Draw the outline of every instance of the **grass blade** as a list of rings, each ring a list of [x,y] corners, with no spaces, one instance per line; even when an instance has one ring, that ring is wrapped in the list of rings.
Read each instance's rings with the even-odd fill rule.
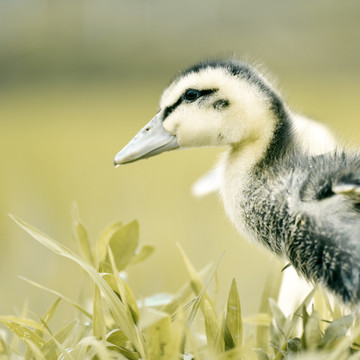
[[[28,279],[22,276],[19,276],[19,278],[27,282],[32,285],[48,292],[60,298],[69,303],[73,306],[80,311],[90,319],[92,319],[92,315],[81,306],[79,305],[69,298],[56,291],[46,287],[38,283]]]
[[[106,302],[112,314],[117,325],[122,328],[124,332],[140,355],[145,359],[145,355],[143,341],[141,334],[129,316],[125,307],[117,297],[111,288],[96,270],[88,263],[77,255],[72,251],[56,241],[20,219],[11,215],[14,221],[40,243],[57,254],[67,258],[78,264],[90,277],[103,293]]]
[[[278,297],[282,280],[283,273],[281,272],[282,264],[275,258],[270,264],[270,269],[266,280],[264,289],[262,295],[259,309],[259,313],[266,313],[271,314],[268,299],[271,298],[276,300]],[[268,345],[269,335],[268,326],[258,325],[256,331],[256,347],[264,349],[265,351],[268,349]]]
[[[109,238],[107,244],[111,248],[118,271],[122,271],[132,260],[135,255],[139,240],[139,223],[135,220],[127,224],[120,227],[116,227]],[[108,256],[107,261],[109,262]]]
[[[135,254],[131,260],[131,264],[136,264],[144,261],[154,252],[155,248],[153,246],[147,245],[145,245],[141,247],[140,251]]]
[[[61,300],[60,296],[51,306],[46,312],[41,319],[43,324],[47,325],[53,316]]]
[[[181,244],[177,244],[188,272],[191,280],[191,284],[194,291],[197,296],[196,300],[193,305],[192,310],[186,322],[186,326],[190,326],[202,301],[203,297],[207,300],[214,314],[216,317],[216,313],[214,307],[211,300],[207,294],[206,295],[206,290],[209,284],[217,269],[224,254],[222,254],[216,265],[212,269],[206,281],[204,287],[197,272],[196,271],[180,245]]]
[[[116,330],[113,330],[106,335],[106,341],[108,341],[110,343],[120,347],[124,345],[128,339],[125,335],[123,331],[119,329],[114,329]]]
[[[182,286],[180,290],[176,293],[171,301],[160,310],[167,312],[173,316],[174,318],[177,313],[178,313],[178,309],[182,307],[182,305],[186,300],[192,293],[193,292],[191,282],[191,280],[186,283],[186,284]],[[204,269],[202,269],[199,273],[200,278],[208,276],[209,273],[211,269],[211,265],[207,265]]]
[[[26,344],[30,350],[33,354],[35,359],[38,360],[48,360],[43,354],[41,350],[31,341],[29,340],[28,340],[24,342],[26,342]]]
[[[135,324],[139,321],[139,309],[134,295],[131,289],[125,281],[120,277],[120,273],[117,267],[115,259],[112,250],[109,245],[108,249],[108,253],[112,269],[112,274],[107,276],[107,278],[114,279],[113,283],[114,283],[116,290],[115,290],[120,296],[121,301],[128,310],[129,314],[132,318]]]
[[[101,234],[97,243],[96,253],[98,262],[105,260],[107,252],[108,243],[113,234],[117,232],[123,226],[122,222],[116,222],[111,225],[104,230],[102,234]]]
[[[0,317],[0,322],[4,325],[13,333],[24,342],[30,341],[36,346],[40,349],[44,344],[45,342],[41,337],[31,330],[24,326],[14,321],[9,320],[4,317]]]
[[[169,343],[170,336],[170,332],[171,318],[169,314],[164,312],[159,311],[151,308],[142,308],[140,327],[146,335],[147,340],[146,343],[146,354],[148,360],[169,360],[166,358],[164,358],[165,353],[165,344]]]
[[[46,359],[51,360],[57,360],[58,344],[63,344],[65,340],[69,338],[69,336],[74,328],[77,322],[73,321],[60,330],[50,338],[50,340],[45,343],[42,349],[42,351]]]
[[[312,350],[316,349],[319,344],[321,340],[322,336],[321,330],[319,324],[319,318],[318,313],[314,310],[308,318],[305,327],[304,331],[304,335],[305,345],[307,349]]]
[[[72,212],[73,224],[72,229],[73,227],[73,237],[78,246],[83,258],[87,260],[90,264],[95,265],[95,261],[89,240],[87,232],[80,220],[76,203],[73,203]]]
[[[214,315],[214,313],[213,309],[206,299],[204,301],[204,310],[205,326],[205,330],[207,341],[207,342],[212,348],[216,349],[216,343],[215,345],[216,337],[216,336],[219,330],[217,319]]]
[[[93,335],[98,338],[101,339],[105,338],[106,333],[106,329],[105,318],[103,307],[100,290],[96,285],[95,288],[94,292],[93,311],[93,321],[92,323]]]
[[[241,310],[240,299],[235,279],[233,279],[231,287],[228,298],[227,304],[226,323],[227,325],[236,347],[237,346],[241,345],[242,341],[243,330],[242,321]]]
[[[329,349],[332,349],[339,339],[343,338],[351,325],[353,321],[353,317],[350,315],[343,317],[333,322],[328,326],[322,339],[319,345],[322,347],[325,347]]]
[[[27,318],[12,316],[0,316],[0,321],[8,321],[16,323],[20,325],[32,328],[38,331],[44,331],[44,325],[34,320]]]
[[[220,257],[216,264],[213,267],[207,279],[206,280],[204,285],[197,297],[192,307],[192,309],[186,321],[186,326],[189,327],[193,321],[203,299],[205,295],[210,282],[214,275],[221,261],[224,254],[224,252]]]

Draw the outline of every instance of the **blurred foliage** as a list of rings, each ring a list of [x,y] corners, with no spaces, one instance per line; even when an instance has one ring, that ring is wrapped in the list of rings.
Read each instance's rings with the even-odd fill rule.
[[[360,325],[355,316],[344,316],[337,305],[331,305],[326,296],[313,289],[300,304],[293,314],[285,317],[275,300],[279,292],[281,277],[280,266],[268,278],[261,303],[268,304],[267,310],[260,308],[260,312],[250,317],[242,317],[240,299],[235,279],[231,285],[225,306],[219,312],[208,290],[222,259],[204,270],[205,277],[198,273],[181,247],[180,252],[190,279],[175,295],[159,294],[138,301],[125,279],[125,272],[119,273],[119,269],[126,270],[126,264],[136,263],[144,248],[138,249],[139,227],[136,221],[124,225],[118,222],[110,226],[103,232],[95,247],[89,243],[86,229],[80,221],[76,205],[73,210],[73,225],[74,239],[78,246],[81,256],[18,218],[12,216],[16,223],[46,248],[78,265],[90,278],[95,289],[87,309],[53,290],[48,290],[58,297],[43,316],[35,316],[25,311],[22,316],[0,316],[0,322],[13,334],[0,333],[0,359],[83,359],[171,360],[176,359],[223,360],[242,359],[257,360],[306,359],[351,360],[360,359],[359,345]],[[61,300],[69,301],[76,309],[76,318],[55,332],[51,322]],[[38,287],[47,290],[40,285],[29,282]]]
[[[247,55],[289,71],[309,71],[314,74],[324,74],[338,70],[348,72],[359,71],[359,16],[360,6],[358,0],[349,0],[344,3],[334,0],[322,0],[315,2],[300,2],[236,0],[179,1],[155,0],[108,0],[104,3],[93,0],[2,0],[0,4],[0,45],[0,71],[1,87],[25,81],[40,82],[44,80],[69,78],[84,81],[99,79],[116,80],[163,76],[171,76],[178,65],[183,66],[203,58],[220,54],[234,54]]]
[[[71,237],[69,204],[76,200],[79,204],[91,234],[99,234],[105,222],[121,218],[127,221],[137,217],[142,225],[141,239],[158,249],[147,262],[129,270],[129,276],[136,296],[144,297],[162,291],[175,292],[187,278],[186,272],[180,270],[181,257],[177,256],[176,241],[184,246],[198,269],[204,267],[209,258],[215,258],[225,250],[225,259],[219,271],[219,294],[224,294],[230,278],[235,277],[242,294],[242,310],[245,315],[256,312],[269,261],[268,256],[240,238],[227,219],[216,196],[198,200],[192,197],[189,190],[193,182],[213,165],[219,153],[218,149],[202,149],[190,152],[175,152],[115,170],[112,165],[113,156],[155,114],[160,93],[177,71],[201,59],[235,54],[263,64],[279,79],[280,87],[293,108],[330,125],[348,141],[357,143],[359,130],[360,30],[359,14],[360,4],[357,0],[346,1],[324,0],[312,2],[209,0],[175,2],[162,0],[109,0],[102,2],[91,0],[1,0],[0,5],[0,242],[0,290],[0,313],[20,313],[25,299],[31,299],[29,306],[35,313],[42,313],[51,300],[19,279],[18,275],[34,278],[47,287],[53,287],[77,300],[87,296],[88,280],[75,266],[47,253],[44,249],[32,243],[10,221],[6,213],[14,213],[60,238],[67,247],[72,242]],[[54,320],[60,323],[65,319],[55,311]]]

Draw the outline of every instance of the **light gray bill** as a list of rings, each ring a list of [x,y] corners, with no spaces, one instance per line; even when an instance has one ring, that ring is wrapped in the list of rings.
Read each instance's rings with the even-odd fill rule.
[[[179,148],[179,145],[177,141],[176,136],[171,134],[165,130],[162,124],[162,118],[159,112],[146,126],[144,126],[137,134],[115,157],[114,162],[115,166],[132,162],[150,157],[161,153]]]

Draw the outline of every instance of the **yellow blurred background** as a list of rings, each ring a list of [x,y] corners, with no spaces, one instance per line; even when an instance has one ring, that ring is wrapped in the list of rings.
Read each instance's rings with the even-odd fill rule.
[[[32,287],[17,277],[22,275],[61,292],[75,300],[80,298],[85,277],[74,265],[43,248],[14,224],[7,214],[12,213],[42,230],[67,246],[74,247],[71,237],[71,203],[76,201],[93,243],[105,226],[117,220],[128,222],[136,218],[140,221],[141,243],[154,245],[157,252],[145,263],[129,268],[129,280],[137,295],[143,297],[159,292],[174,292],[188,279],[175,243],[180,242],[198,270],[227,251],[219,268],[220,294],[227,292],[233,277],[237,280],[245,315],[256,311],[271,256],[240,238],[226,217],[218,197],[214,195],[201,199],[194,198],[190,192],[191,184],[212,166],[219,153],[219,149],[205,149],[170,153],[115,169],[112,164],[113,157],[156,112],[160,93],[177,71],[206,58],[237,56],[264,65],[278,80],[280,88],[292,108],[329,125],[347,141],[359,145],[360,114],[360,2],[356,0],[343,1],[223,0],[190,1],[142,0],[1,0],[0,5],[0,249],[0,314],[15,314],[28,298],[30,309],[40,316],[54,300],[53,296]]]

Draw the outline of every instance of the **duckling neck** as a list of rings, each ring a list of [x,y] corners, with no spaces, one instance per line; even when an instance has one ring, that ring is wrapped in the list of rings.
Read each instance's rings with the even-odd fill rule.
[[[261,129],[261,134],[250,137],[236,144],[232,144],[230,149],[226,154],[222,167],[224,180],[228,179],[237,181],[242,178],[244,182],[251,177],[250,175],[260,171],[264,171],[279,161],[287,154],[292,151],[301,150],[295,136],[293,116],[290,112],[286,110],[280,99],[278,103],[274,100],[271,106],[272,113],[269,117],[268,125],[268,129]]]
[[[282,102],[278,97],[273,97],[271,105],[271,109],[276,119],[271,138],[264,150],[264,156],[258,161],[257,166],[259,167],[270,166],[287,154],[289,151],[293,151],[298,145],[295,138],[294,129],[294,124],[293,115],[287,110]]]
[[[220,192],[227,214],[234,224],[239,232],[251,239],[253,236],[247,231],[248,227],[244,223],[243,212],[241,209],[242,204],[245,200],[247,189],[253,186],[254,182],[260,178],[265,179],[264,173],[270,174],[274,172],[268,170],[284,158],[287,153],[296,149],[297,147],[292,125],[291,115],[281,108],[281,113],[272,129],[263,133],[264,135],[255,139],[249,139],[239,144],[233,145],[225,155],[221,163],[222,175],[222,184],[220,188]]]

